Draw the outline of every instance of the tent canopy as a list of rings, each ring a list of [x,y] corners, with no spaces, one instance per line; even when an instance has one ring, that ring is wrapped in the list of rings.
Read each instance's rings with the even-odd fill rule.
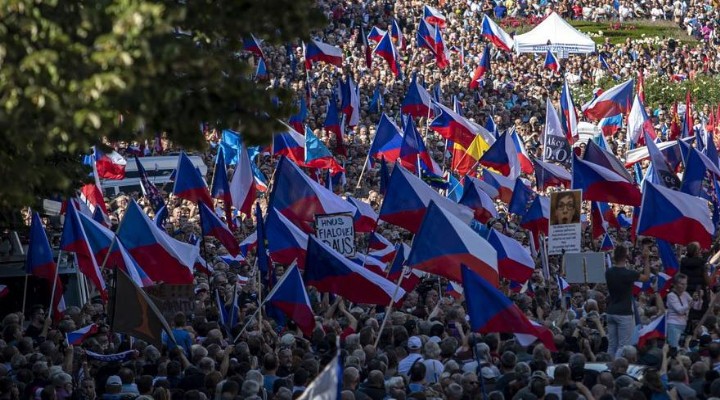
[[[515,36],[515,50],[517,54],[526,53],[545,53],[548,49],[552,52],[564,58],[569,54],[578,53],[587,54],[595,51],[595,42],[588,36],[580,32],[564,20],[557,14],[553,12],[531,31],[520,35]]]

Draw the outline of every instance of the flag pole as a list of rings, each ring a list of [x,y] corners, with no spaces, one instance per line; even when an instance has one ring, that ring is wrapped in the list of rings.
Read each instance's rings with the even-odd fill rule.
[[[60,270],[59,263],[60,263],[63,252],[61,249],[58,254],[58,263],[56,263],[56,268],[54,276],[52,283],[52,287],[50,303],[49,309],[48,318],[51,318],[54,310],[54,298],[56,291],[57,285],[57,281],[59,274],[59,268]]]
[[[260,310],[258,317],[258,323],[261,327],[263,322],[262,313],[262,307],[263,303],[262,292],[263,287],[262,286],[262,280],[261,275],[257,269],[256,270],[257,274],[258,294],[258,301],[259,305],[258,310]],[[272,273],[274,276],[274,271]],[[269,282],[269,277],[268,280]]]
[[[364,173],[368,164],[370,154],[369,150],[368,153],[366,156],[365,162],[364,162],[362,170],[357,182],[355,189],[359,189],[361,184]]]
[[[392,307],[395,302],[395,298],[398,292],[405,275],[403,267],[403,272],[397,282],[394,291],[393,295],[388,306],[384,317],[381,325],[378,332],[378,335],[374,344],[374,348],[377,349],[383,330],[387,322],[388,318],[392,311]]]
[[[260,305],[250,317],[247,322],[242,329],[234,339],[232,343],[236,343],[252,321],[252,320],[261,309],[264,304],[270,299],[282,284],[287,279],[290,274],[288,272],[293,268],[298,268],[295,260],[290,268],[286,271],[282,278],[278,281],[262,302],[260,302]]]
[[[23,316],[23,320],[25,318],[25,314],[26,304],[27,295],[28,279],[29,275],[27,273],[25,274],[24,285],[23,298],[22,303],[22,307],[21,311]]]

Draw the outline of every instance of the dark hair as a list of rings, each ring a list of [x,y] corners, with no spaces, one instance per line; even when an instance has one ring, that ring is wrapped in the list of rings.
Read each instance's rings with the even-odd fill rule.
[[[613,261],[615,262],[619,262],[624,261],[626,260],[628,255],[628,251],[626,247],[622,245],[618,244],[617,244],[613,252]]]

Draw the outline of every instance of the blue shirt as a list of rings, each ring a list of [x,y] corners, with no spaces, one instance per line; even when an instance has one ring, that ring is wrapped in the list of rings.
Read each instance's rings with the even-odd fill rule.
[[[192,339],[190,333],[183,329],[172,328],[172,333],[175,339],[176,345],[169,337],[164,331],[163,334],[163,342],[168,346],[168,350],[172,350],[179,345],[183,349],[186,356],[190,357],[191,353]]]

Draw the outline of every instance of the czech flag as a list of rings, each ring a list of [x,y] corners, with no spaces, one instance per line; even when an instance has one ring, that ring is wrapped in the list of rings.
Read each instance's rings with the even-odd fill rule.
[[[269,210],[266,217],[265,226],[267,233],[268,248],[270,256],[274,262],[285,265],[290,265],[296,260],[300,268],[304,269],[308,239],[308,235],[295,225],[274,208]]]
[[[498,198],[507,204],[511,201],[516,179],[503,176],[497,173],[496,173],[484,168],[482,177],[484,182],[485,182],[498,191]]]
[[[599,237],[605,233],[610,226],[616,229],[620,229],[620,224],[611,207],[606,202],[591,202],[591,203],[592,234],[594,239],[595,238]]]
[[[401,68],[399,62],[400,58],[396,49],[393,43],[389,34],[385,32],[385,34],[375,48],[373,52],[385,60],[393,73],[398,78],[401,74]]]
[[[550,199],[546,196],[537,195],[525,214],[522,216],[520,224],[523,228],[530,230],[532,233],[536,248],[539,248],[539,237],[541,233],[546,236],[548,235],[550,212]]]
[[[260,45],[260,41],[251,34],[250,33],[250,37],[243,38],[243,50],[250,52],[256,55],[261,59],[265,58],[264,54]]]
[[[285,273],[278,283],[273,287],[272,291],[268,294],[266,302],[285,313],[287,317],[294,321],[303,332],[304,335],[310,337],[315,327],[315,316],[310,303],[301,274],[296,265],[292,265]]]
[[[153,281],[171,284],[193,284],[193,265],[198,256],[199,248],[172,238],[158,228],[134,201],[130,201],[123,220],[120,225],[117,235],[128,251]]]
[[[255,79],[259,80],[265,80],[269,77],[266,64],[263,58],[258,59],[258,63],[256,68]]]
[[[47,280],[50,285],[50,290],[55,293],[52,300],[53,308],[53,317],[56,321],[60,320],[65,309],[64,299],[63,295],[64,289],[62,282],[59,277],[57,268],[52,251],[39,215],[37,212],[33,212],[30,230],[30,237],[26,260],[26,273],[43,279]]]
[[[656,135],[652,121],[646,112],[645,107],[640,98],[636,94],[632,107],[628,116],[627,125],[627,136],[626,140],[628,149],[645,144],[645,134],[649,135],[652,140],[655,140]]]
[[[420,229],[420,224],[429,204],[433,201],[443,207],[465,223],[469,223],[473,216],[472,210],[449,199],[439,194],[419,178],[409,172],[401,166],[396,164],[391,175],[386,195],[379,213],[379,219],[404,228],[414,233]]]
[[[383,158],[388,162],[394,163],[400,155],[400,150],[403,140],[400,128],[383,112],[377,127],[376,133],[368,153],[369,160],[374,158],[378,159]]]
[[[416,128],[412,118],[408,118],[405,124],[403,134],[403,138],[400,150],[400,156],[401,164],[406,168],[415,173],[417,173],[418,164],[420,164],[420,161],[424,162],[426,166],[433,166],[432,160],[427,150],[422,137]]]
[[[391,38],[395,41],[397,48],[404,49],[407,45],[403,34],[396,19],[394,17],[391,24],[390,29]]]
[[[425,48],[431,51],[435,52],[435,32],[437,28],[424,20],[420,20],[416,33],[416,43],[419,49]]]
[[[305,130],[305,138],[306,142],[304,160],[304,166],[322,169],[329,169],[332,174],[343,172],[344,168],[337,162],[329,150],[310,129],[306,125]]]
[[[238,255],[240,251],[238,243],[231,231],[218,217],[210,208],[201,203],[199,206],[199,213],[201,222],[202,236],[212,236],[219,240],[226,249],[233,257]]]
[[[304,275],[307,285],[315,287],[319,292],[329,292],[343,297],[352,302],[366,304],[386,305],[392,300],[396,302],[403,298],[406,292],[400,288],[396,289],[396,285],[365,268],[346,258],[326,244],[312,236],[309,237]]]
[[[614,203],[637,206],[640,205],[642,194],[639,189],[623,177],[611,170],[600,165],[580,159],[573,153],[572,176],[572,189],[581,189],[583,192],[583,200],[587,200]]]
[[[429,23],[441,29],[444,29],[446,25],[446,17],[438,10],[426,4],[423,9],[423,19]]]
[[[533,162],[535,166],[535,171],[536,183],[538,191],[543,191],[550,187],[557,187],[562,186],[567,188],[571,185],[572,175],[568,170],[559,165],[534,159]]]
[[[317,182],[313,181],[295,164],[283,157],[278,162],[275,173],[275,181],[270,196],[270,206],[275,208],[281,213],[307,233],[314,233],[315,214],[348,213],[355,214],[356,208]]]
[[[310,70],[314,62],[319,61],[334,65],[338,67],[342,67],[343,59],[342,50],[338,47],[313,39],[311,39],[304,47],[304,53],[306,69]]]
[[[68,207],[64,223],[60,244],[61,250],[75,253],[79,269],[93,284],[97,289],[105,303],[108,299],[108,295],[105,282],[99,268],[80,220],[79,214],[74,207]]]
[[[401,104],[401,112],[416,117],[427,117],[431,114],[432,104],[432,100],[430,95],[424,87],[417,82],[417,74],[414,73],[406,95]]]
[[[467,179],[472,179],[467,177],[466,176],[465,188],[464,186],[463,194],[459,202],[459,204],[467,206],[474,211],[474,219],[482,223],[487,223],[491,218],[496,218],[498,214],[493,200],[487,193],[479,188],[472,182],[469,185]]]
[[[715,231],[707,201],[703,199],[657,185],[645,181],[642,202],[638,224],[637,234],[655,237],[671,243],[685,245],[695,241],[699,242],[702,248],[709,248],[712,242],[712,237]]]
[[[365,233],[374,232],[377,225],[378,215],[370,204],[361,201],[351,196],[347,196],[347,201],[358,209],[354,216],[354,227],[356,232],[361,232]]]
[[[589,102],[582,106],[582,111],[587,117],[599,120],[605,117],[612,116],[619,114],[624,114],[628,112],[632,104],[633,88],[633,80],[631,79],[604,92],[593,99]]]
[[[227,173],[223,148],[219,147],[216,160],[214,173],[211,188],[211,196],[216,199],[222,200],[225,213],[225,218],[229,226],[234,229],[232,221],[232,209],[233,203]]]
[[[304,163],[305,153],[305,137],[297,131],[291,127],[286,125],[287,130],[284,132],[275,134],[273,137],[272,152],[273,155],[281,155],[287,157],[300,166]]]
[[[603,239],[600,245],[600,251],[609,251],[614,250],[615,246],[609,234],[606,232],[603,237]]]
[[[395,257],[397,250],[396,246],[385,237],[375,232],[372,232],[369,239],[369,243],[368,248],[374,251],[369,252],[368,254],[374,257],[379,259],[384,262],[388,262],[392,261]]]
[[[476,125],[447,107],[439,103],[435,103],[435,108],[438,113],[436,117],[431,122],[429,128],[439,134],[443,137],[456,143],[467,149],[472,147],[477,135],[480,133],[480,127]],[[487,143],[490,139],[483,137],[482,139],[488,146],[492,143]],[[482,144],[478,144],[482,148]]]
[[[238,164],[237,164],[229,187],[233,206],[240,212],[246,215],[250,215],[252,211],[252,206],[257,196],[256,191],[255,179],[251,165],[252,163],[243,143],[241,143],[240,148]]]
[[[413,240],[412,248],[406,263],[412,268],[439,275],[458,282],[462,282],[461,266],[466,265],[475,273],[495,286],[499,285],[497,252],[490,243],[472,230],[466,222],[462,221],[432,201],[419,229]]]
[[[380,41],[387,32],[387,31],[381,29],[375,26],[373,26],[369,33],[367,37],[368,40],[374,42],[379,43]]]
[[[253,175],[256,191],[262,193],[266,193],[268,189],[267,179],[258,166],[253,162],[251,162],[251,168],[253,172]]]
[[[197,203],[202,202],[208,206],[213,208],[212,200],[206,182],[185,153],[181,151],[176,169],[176,177],[173,189],[173,194],[178,197],[184,199]]]
[[[69,345],[77,346],[82,345],[84,341],[90,338],[90,337],[98,332],[98,326],[93,323],[77,330],[72,332],[67,333],[67,341]]]
[[[440,29],[436,29],[435,32],[435,41],[434,39],[435,45],[433,51],[435,55],[438,68],[442,69],[446,68],[449,64],[448,56],[446,52],[446,48],[445,48],[443,39],[442,38]]]
[[[463,184],[465,191],[469,186],[467,185],[473,185],[478,190],[484,191],[492,200],[496,200],[499,196],[499,191],[494,187],[482,180],[465,175]]]
[[[86,203],[88,209],[92,212],[94,212],[96,208],[100,208],[104,215],[108,215],[108,213],[102,192],[100,188],[95,184],[93,183],[89,183],[82,186],[80,192],[80,197],[83,202]]]
[[[482,31],[481,33],[484,38],[494,44],[499,49],[510,52],[514,45],[514,41],[510,35],[508,34],[484,13],[482,23]]]
[[[607,150],[602,148],[593,141],[588,141],[586,144],[586,149],[582,160],[602,166],[612,171],[626,180],[631,181],[633,179],[621,161],[610,152]]]
[[[154,285],[154,283],[145,272],[137,263],[137,262],[127,251],[120,241],[115,240],[114,246],[116,250],[112,253],[119,253],[119,258],[123,261],[114,265],[126,272],[131,279],[140,287],[149,287]]]
[[[534,173],[534,167],[532,162],[526,150],[524,142],[520,139],[515,129],[512,129],[511,138],[516,151],[517,156],[520,167],[520,169],[523,173],[530,174]]]
[[[493,284],[463,265],[462,270],[463,279],[462,280],[464,292],[474,294],[466,297],[467,307],[472,331],[483,333],[499,333],[528,334],[539,338],[549,350],[556,351],[552,333],[542,332],[529,321],[525,314],[509,299],[501,292],[495,288]]]
[[[472,79],[469,85],[469,89],[477,89],[479,86],[479,81],[484,78],[486,74],[491,72],[490,55],[490,50],[489,46],[486,46],[479,64],[475,70],[473,74]]]
[[[515,145],[512,138],[512,134],[505,131],[500,137],[483,155],[478,162],[482,165],[497,170],[505,176],[512,178],[518,177],[521,171],[521,167]]]
[[[97,172],[97,176],[99,179],[120,180],[125,179],[125,168],[127,164],[127,160],[114,150],[109,153],[103,152],[98,146],[94,146],[94,154],[95,168]]]
[[[568,140],[571,145],[578,139],[578,117],[567,81],[566,79],[563,83],[563,87],[561,91],[560,102],[560,115],[562,127]]]
[[[254,232],[247,236],[240,244],[240,250],[243,257],[247,257],[248,253],[256,248],[257,244],[257,231]]]
[[[549,49],[548,49],[546,53],[546,55],[544,63],[544,68],[548,69],[556,73],[559,73],[560,69],[560,65],[557,59]]]
[[[492,228],[488,237],[488,241],[497,252],[498,262],[499,276],[503,278],[511,280],[515,282],[524,283],[531,277],[535,269],[535,263],[529,250],[523,246],[516,240],[499,232]]]
[[[604,136],[612,136],[616,134],[622,127],[623,123],[623,117],[621,113],[616,115],[610,116],[600,119],[598,126],[601,130]]]
[[[639,334],[637,348],[643,348],[647,341],[654,339],[662,339],[666,337],[667,325],[666,314],[663,314],[652,321],[646,325],[642,326],[639,331]]]
[[[342,128],[337,105],[337,100],[334,94],[329,97],[326,113],[326,117],[323,126],[326,131],[335,133],[338,143],[342,143]]]

